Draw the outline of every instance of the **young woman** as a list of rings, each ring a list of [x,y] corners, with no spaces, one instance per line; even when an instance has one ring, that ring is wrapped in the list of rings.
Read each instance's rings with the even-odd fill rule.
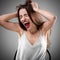
[[[7,29],[17,32],[19,35],[19,43],[18,47],[17,52],[16,60],[44,60],[45,58],[47,48],[49,44],[48,43],[48,32],[51,28],[53,25],[55,21],[55,16],[51,13],[47,11],[39,9],[38,6],[39,5],[35,2],[30,1],[32,0],[26,0],[26,3],[23,5],[19,5],[18,8],[17,12],[7,14],[3,15],[0,16],[0,25]],[[17,16],[18,18],[19,23],[13,23],[8,20],[11,20],[12,18],[16,18]],[[45,17],[47,21],[44,21],[41,16]]]

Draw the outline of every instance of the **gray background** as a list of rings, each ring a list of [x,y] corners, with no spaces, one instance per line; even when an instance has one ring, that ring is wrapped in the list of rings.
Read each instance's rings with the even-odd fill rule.
[[[60,0],[32,0],[38,2],[40,8],[43,9],[47,10],[51,12],[57,16],[56,22],[54,26],[53,27],[51,38],[52,39],[51,42],[52,43],[50,48],[49,49],[51,53],[52,57],[52,60],[60,60],[60,24],[59,26],[60,22],[60,5],[59,7],[60,3]],[[0,60],[13,60],[14,54],[17,48],[18,44],[18,37],[17,33],[9,30],[7,30],[0,26]],[[0,0],[0,15],[13,12],[16,11],[16,5],[19,5],[20,3],[24,3],[24,0]],[[16,21],[17,23],[17,19],[12,19],[13,23],[14,22]]]

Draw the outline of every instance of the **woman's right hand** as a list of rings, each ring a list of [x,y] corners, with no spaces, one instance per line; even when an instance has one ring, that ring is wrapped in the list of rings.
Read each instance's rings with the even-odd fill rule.
[[[39,7],[38,9],[38,5],[37,2],[32,2],[31,4],[33,8],[34,11],[38,11]]]

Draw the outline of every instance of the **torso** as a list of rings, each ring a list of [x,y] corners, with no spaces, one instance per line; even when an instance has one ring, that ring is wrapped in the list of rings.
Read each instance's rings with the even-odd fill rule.
[[[26,32],[26,34],[30,43],[33,45],[34,45],[34,43],[38,40],[40,33],[40,31],[36,32],[35,34],[31,34],[28,32]]]
[[[38,39],[40,35],[40,33],[43,31],[41,30],[37,31],[36,33],[32,34],[26,31],[22,31],[20,35],[20,32],[19,34],[21,37],[24,32],[25,32],[28,38],[29,41],[33,46],[34,44]],[[48,35],[44,34],[46,38],[48,37],[46,36]]]
[[[41,34],[43,33],[39,31],[34,34],[30,34],[30,33],[24,31],[24,32],[19,39],[18,44],[19,42],[18,49],[17,56],[16,60],[44,60],[45,58],[46,48],[47,44],[46,46],[46,41],[44,40],[46,40],[44,35]]]

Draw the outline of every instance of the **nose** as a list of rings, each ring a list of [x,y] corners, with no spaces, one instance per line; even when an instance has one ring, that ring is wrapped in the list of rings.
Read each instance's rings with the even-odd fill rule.
[[[26,17],[24,15],[21,20],[22,22],[26,22]]]

